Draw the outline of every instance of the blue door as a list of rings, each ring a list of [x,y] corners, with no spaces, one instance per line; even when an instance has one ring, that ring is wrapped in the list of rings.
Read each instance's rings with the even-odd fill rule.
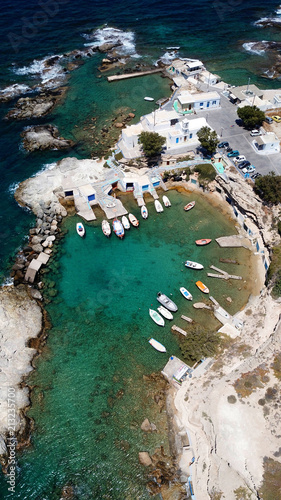
[[[176,138],[176,143],[180,142],[179,141],[179,138]]]
[[[207,102],[207,109],[210,105],[210,102]]]

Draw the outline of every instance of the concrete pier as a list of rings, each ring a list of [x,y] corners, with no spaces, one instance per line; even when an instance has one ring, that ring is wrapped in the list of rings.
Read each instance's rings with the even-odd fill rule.
[[[116,75],[108,76],[107,80],[110,82],[115,81],[132,78],[141,77],[139,76],[144,76],[156,73],[162,72],[164,70],[161,68],[156,68],[158,69],[149,70],[141,72],[137,72],[119,75]]]
[[[194,321],[192,319],[186,316],[182,315],[181,314],[181,319],[182,319],[188,322],[188,323],[192,323]]]
[[[207,273],[207,276],[215,278],[226,279],[224,280],[232,279],[241,280],[242,278],[241,276],[233,275],[231,275],[224,271],[220,269],[215,266],[211,265],[210,268],[215,270],[219,272],[220,274]]]
[[[177,332],[185,336],[187,335],[187,332],[180,328],[175,325],[174,324],[171,328],[172,330]]]
[[[215,242],[216,241],[220,247],[226,248],[231,247],[236,248],[243,247],[248,249],[250,245],[247,239],[239,235],[233,235],[231,236],[227,236],[216,238]]]

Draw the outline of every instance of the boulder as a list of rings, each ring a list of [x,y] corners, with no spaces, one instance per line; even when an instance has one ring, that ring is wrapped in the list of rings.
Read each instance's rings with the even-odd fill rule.
[[[152,430],[151,425],[148,419],[146,417],[145,420],[142,422],[141,426],[141,430],[145,432],[150,432]]]
[[[148,452],[139,452],[139,462],[140,464],[145,466],[146,467],[152,465],[152,461],[150,457]]]
[[[39,253],[43,251],[43,247],[42,245],[38,243],[39,244],[32,245],[32,250],[37,253]]]
[[[26,150],[30,151],[41,150],[54,149],[59,150],[68,149],[74,146],[74,142],[71,140],[67,140],[60,136],[57,127],[50,125],[38,126],[32,126],[28,127],[21,133],[21,137],[23,137],[23,145]]]
[[[43,299],[43,298],[40,292],[38,291],[40,290],[35,289],[31,287],[30,287],[28,291],[29,291],[29,295],[34,299],[42,301]]]

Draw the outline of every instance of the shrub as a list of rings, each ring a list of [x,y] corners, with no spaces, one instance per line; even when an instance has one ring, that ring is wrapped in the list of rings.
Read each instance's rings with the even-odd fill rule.
[[[194,171],[198,172],[199,174],[199,182],[201,183],[205,181],[206,181],[210,182],[214,180],[216,176],[216,172],[212,164],[206,163],[202,164],[200,164],[195,166]]]
[[[281,202],[281,176],[277,176],[272,170],[269,174],[256,179],[254,189],[257,194],[266,202],[272,204],[277,204]]]

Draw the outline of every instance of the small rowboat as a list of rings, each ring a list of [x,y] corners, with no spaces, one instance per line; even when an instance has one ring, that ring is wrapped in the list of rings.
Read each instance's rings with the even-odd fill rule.
[[[124,229],[129,230],[130,228],[130,224],[128,218],[125,216],[123,216],[121,220],[122,222],[122,226],[123,224]]]
[[[204,293],[207,293],[205,294],[209,293],[209,291],[208,287],[201,282],[202,281],[198,281],[195,283],[196,285],[199,289],[201,291]]]
[[[185,266],[192,269],[196,269],[199,270],[204,268],[204,266],[203,265],[193,261],[186,261],[185,264]]]
[[[162,198],[163,202],[165,206],[166,207],[170,207],[171,205],[171,203],[169,199],[165,194]]]
[[[125,232],[124,233],[124,228],[121,222],[118,218],[114,218],[113,221],[113,230],[117,237],[119,237],[121,240],[124,236]]]
[[[128,217],[130,222],[134,227],[138,227],[139,226],[139,222],[138,220],[133,214],[129,213]]]
[[[80,237],[84,237],[85,235],[85,229],[82,223],[80,222],[76,224],[76,230],[78,234]]]
[[[161,315],[165,318],[169,320],[172,320],[173,318],[173,316],[171,312],[167,310],[164,306],[159,306],[157,309],[158,312],[162,314]]]
[[[111,235],[111,228],[109,222],[107,220],[103,220],[102,223],[102,230],[104,235],[108,237]]]
[[[152,102],[153,100],[154,102],[154,98],[147,96],[148,97],[144,97],[144,100]]]
[[[157,213],[163,212],[164,209],[163,208],[160,202],[158,201],[160,200],[155,200],[154,202],[155,208]]]
[[[180,291],[184,297],[188,300],[192,300],[193,296],[192,298],[192,295],[186,288],[182,287],[181,286]]]
[[[146,206],[144,204],[141,208],[141,214],[143,218],[143,219],[147,219],[148,217],[148,210]]]
[[[151,318],[156,324],[160,326],[164,326],[165,324],[165,322],[162,316],[159,315],[157,311],[150,309],[149,310],[149,314]]]
[[[166,351],[166,350],[165,346],[160,343],[154,339],[152,337],[149,341],[149,342],[157,351],[165,353]]]
[[[195,205],[195,201],[193,201],[189,203],[185,206],[184,205],[184,210],[187,211],[191,210]]]
[[[197,246],[203,246],[208,244],[213,240],[209,239],[198,239],[200,240],[196,240],[195,242]]]

